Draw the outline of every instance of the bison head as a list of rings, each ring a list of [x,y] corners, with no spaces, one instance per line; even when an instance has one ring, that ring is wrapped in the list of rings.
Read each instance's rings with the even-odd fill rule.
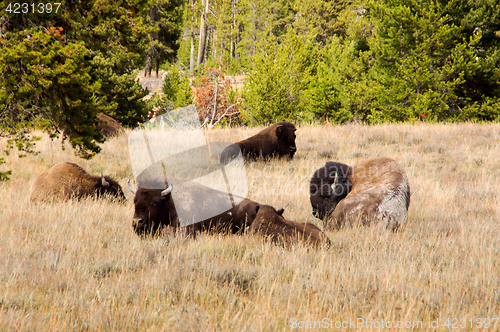
[[[94,191],[98,197],[107,196],[115,197],[118,201],[125,201],[126,198],[122,189],[118,182],[107,176],[103,176],[101,171],[101,176],[99,181],[95,184]]]
[[[276,125],[275,134],[277,138],[278,142],[278,149],[281,155],[288,156],[292,159],[297,149],[295,142],[296,136],[295,132],[296,130],[295,126],[291,123],[285,122],[281,122]]]
[[[130,180],[129,178],[127,185],[130,191],[135,194],[134,201],[134,215],[132,225],[134,230],[138,235],[142,236],[150,234],[155,234],[165,226],[173,224],[176,216],[175,207],[170,193],[174,185],[170,184],[168,188],[163,190],[159,189],[150,189],[140,188],[136,189],[130,184]]]
[[[310,199],[313,210],[313,215],[319,219],[323,219],[331,213],[342,199],[350,192],[352,184],[351,183],[348,176],[352,169],[347,165],[335,162],[327,162],[324,167],[321,168],[316,171],[310,181]]]
[[[241,150],[239,146],[236,144],[231,144],[223,150],[220,156],[220,163],[226,165],[241,154]]]
[[[253,233],[257,232],[267,237],[275,242],[281,243],[287,246],[298,240],[304,241],[314,246],[319,247],[323,245],[330,246],[331,244],[327,236],[316,226],[310,223],[298,223],[285,219],[282,215],[283,209],[277,211],[271,206],[262,205],[256,207],[256,216],[254,221],[250,227],[250,231]]]

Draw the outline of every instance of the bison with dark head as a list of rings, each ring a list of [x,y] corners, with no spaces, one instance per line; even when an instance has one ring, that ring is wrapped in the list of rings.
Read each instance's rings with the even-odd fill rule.
[[[255,207],[259,204],[247,199],[238,199],[234,207],[222,213],[216,213],[222,195],[228,195],[216,190],[191,182],[172,178],[167,188],[163,190],[159,189],[146,189],[141,187],[137,189],[132,186],[129,180],[127,185],[130,191],[135,194],[134,205],[133,229],[140,236],[151,234],[156,234],[164,228],[169,226],[176,228],[181,227],[178,213],[185,215],[191,215],[193,220],[202,220],[186,226],[190,235],[200,231],[213,231],[235,233],[241,232],[250,225],[255,217]],[[206,209],[205,211],[197,210],[194,206],[194,202],[202,202]],[[172,190],[176,190],[178,200],[175,205],[172,196]],[[208,218],[204,218],[204,215],[212,215]],[[178,208],[183,212],[178,212]]]
[[[108,176],[97,176],[88,174],[83,168],[76,164],[68,162],[62,162],[54,166],[40,175],[35,181],[32,187],[30,195],[31,201],[65,200],[72,198],[81,198],[89,196],[93,196],[97,197],[108,196],[124,201],[125,196],[119,184],[114,180]]]
[[[407,213],[410,202],[410,188],[408,179],[404,170],[395,160],[388,158],[372,158],[364,161],[358,165],[353,167],[344,164],[333,162],[329,162],[315,172],[310,182],[310,199],[313,210],[313,215],[325,221],[327,227],[338,229],[345,226],[350,226],[358,223],[367,224],[374,220],[380,220],[387,229],[396,230],[400,226],[405,224],[407,220]]]
[[[321,230],[312,224],[301,224],[286,220],[282,217],[283,209],[276,211],[273,207],[259,204],[250,200],[234,197],[237,203],[234,207],[222,213],[187,226],[181,227],[179,219],[179,209],[184,214],[189,210],[198,221],[202,218],[203,213],[194,210],[193,203],[197,201],[205,201],[202,205],[209,209],[218,205],[217,200],[221,199],[222,193],[189,181],[184,181],[172,178],[165,190],[157,189],[134,188],[128,180],[128,187],[135,194],[134,201],[135,210],[132,225],[135,232],[140,236],[155,235],[174,232],[180,229],[185,231],[181,233],[193,236],[200,231],[218,232],[235,234],[240,233],[249,228],[251,232],[260,234],[269,238],[273,241],[287,245],[297,240],[301,240],[314,246],[329,244],[329,240]],[[179,190],[179,195],[175,204],[172,195],[173,190]]]
[[[293,158],[296,151],[296,146],[295,142],[296,136],[295,132],[296,130],[295,126],[291,123],[285,122],[279,122],[265,129],[253,136],[229,146],[221,153],[221,162],[225,164],[229,163],[232,159],[236,158],[240,152],[240,150],[245,160],[253,160],[260,157],[264,158],[275,157],[286,157]]]
[[[276,243],[284,244],[286,246],[298,241],[302,241],[315,247],[328,247],[332,244],[326,234],[321,231],[318,227],[311,223],[297,223],[286,219],[282,216],[283,210],[277,211],[271,206],[264,205],[256,206],[256,216],[250,227],[250,232],[259,234]]]

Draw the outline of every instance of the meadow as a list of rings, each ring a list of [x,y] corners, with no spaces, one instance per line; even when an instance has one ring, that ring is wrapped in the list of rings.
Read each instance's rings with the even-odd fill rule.
[[[102,152],[90,161],[77,158],[67,144],[44,136],[37,146],[38,154],[20,158],[13,152],[0,169],[12,169],[11,180],[0,184],[0,331],[192,331],[371,330],[386,328],[405,330],[500,330],[500,124],[416,124],[391,125],[299,126],[297,133],[297,152],[294,159],[246,163],[249,199],[285,209],[285,218],[300,222],[312,222],[322,228],[322,222],[312,216],[308,189],[311,175],[328,160],[354,165],[367,158],[385,156],[396,159],[406,170],[412,187],[408,224],[395,234],[376,227],[356,227],[326,232],[334,244],[328,249],[312,249],[300,244],[287,249],[252,235],[200,235],[195,240],[178,236],[141,239],[132,230],[133,196],[126,188],[126,181],[132,174],[126,136],[111,139],[102,145]],[[74,161],[91,173],[110,175],[121,184],[127,195],[127,203],[88,199],[34,205],[28,200],[31,185],[39,174],[61,161]],[[210,129],[204,133],[210,141],[236,141],[257,133],[261,128]],[[4,150],[6,142],[0,142],[0,151]]]

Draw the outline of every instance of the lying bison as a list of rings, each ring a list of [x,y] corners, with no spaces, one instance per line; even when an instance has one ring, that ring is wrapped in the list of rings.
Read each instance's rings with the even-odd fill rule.
[[[372,158],[364,161],[358,165],[353,167],[338,162],[329,162],[315,172],[310,182],[310,199],[313,210],[313,215],[325,221],[327,227],[338,229],[345,226],[350,226],[356,223],[367,224],[375,219],[380,220],[387,229],[394,230],[407,222],[407,213],[410,202],[410,188],[407,176],[404,170],[395,160],[388,158]]]
[[[270,237],[274,242],[289,243],[297,239],[303,240],[316,246],[322,243],[328,243],[327,238],[318,228],[310,224],[299,224],[286,220],[281,216],[283,209],[277,211],[270,206],[262,205],[248,199],[234,197],[237,204],[232,208],[224,212],[182,228],[186,229],[186,233],[193,236],[200,231],[206,231],[225,232],[234,234],[241,233],[248,228],[253,232]],[[128,180],[127,186],[135,194],[134,201],[135,210],[132,224],[135,232],[140,236],[151,234],[158,234],[167,228],[169,233],[181,228],[177,209],[182,209],[185,215],[186,210],[190,210],[194,201],[201,200],[205,202],[203,206],[209,208],[219,205],[217,201],[222,198],[221,192],[186,181],[174,179],[165,190],[140,188],[135,189]],[[190,195],[181,196],[175,205],[171,195],[173,190],[182,191]],[[193,216],[196,216],[196,220],[200,219],[199,211],[193,211]]]
[[[73,198],[82,198],[88,196],[100,197],[106,195],[116,198],[120,200],[125,200],[125,196],[119,184],[114,180],[107,176],[96,176],[88,174],[83,168],[76,164],[68,162],[62,162],[54,166],[40,175],[35,181],[32,187],[30,195],[31,201],[63,200]]]
[[[101,114],[97,114],[98,123],[98,127],[102,134],[107,138],[118,136],[125,132],[123,127],[115,120],[109,116],[107,115]]]
[[[329,238],[318,227],[311,223],[297,223],[286,219],[282,216],[283,210],[277,211],[272,207],[265,205],[256,206],[256,215],[250,227],[250,232],[263,235],[272,241],[289,245],[297,240],[305,242],[315,247],[319,247],[323,246],[328,247],[331,245]]]
[[[135,210],[132,224],[135,232],[141,236],[158,233],[165,226],[182,227],[179,214],[191,216],[183,219],[191,219],[197,221],[187,226],[190,234],[205,230],[224,231],[231,233],[238,233],[248,227],[255,217],[255,207],[259,204],[247,199],[237,199],[235,206],[224,213],[218,213],[213,211],[221,210],[219,202],[228,195],[213,189],[202,186],[193,182],[173,179],[165,190],[157,189],[148,189],[141,187],[135,189],[130,183],[130,178],[126,185],[134,195],[134,204]],[[171,193],[175,185],[178,199],[175,206]],[[207,210],[195,209],[195,202],[201,203]]]
[[[253,136],[229,146],[221,153],[221,162],[225,164],[229,163],[232,159],[236,158],[240,152],[240,150],[245,160],[253,160],[260,157],[264,158],[275,157],[285,157],[293,158],[296,151],[295,136],[296,127],[292,123],[284,122],[279,122],[265,129]]]

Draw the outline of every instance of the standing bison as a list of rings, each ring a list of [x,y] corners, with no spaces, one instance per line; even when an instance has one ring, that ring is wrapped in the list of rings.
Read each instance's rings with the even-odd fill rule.
[[[229,146],[221,153],[221,162],[226,164],[238,156],[240,150],[245,160],[253,160],[260,157],[264,158],[275,157],[285,157],[293,158],[296,151],[296,146],[295,142],[296,134],[295,135],[296,128],[292,123],[284,122],[279,122],[265,129],[253,136]]]
[[[116,198],[120,200],[125,200],[125,196],[119,184],[114,180],[107,176],[96,176],[88,174],[83,168],[76,164],[68,162],[62,162],[54,166],[40,175],[35,181],[32,187],[30,195],[31,201],[39,201],[62,200],[73,198],[82,198],[88,196],[100,197],[106,195]]]
[[[400,226],[405,224],[407,220],[407,213],[410,202],[410,188],[408,179],[404,170],[395,160],[388,158],[372,158],[364,161],[358,165],[353,167],[338,162],[329,162],[315,172],[310,182],[310,199],[313,210],[313,215],[325,221],[327,227],[336,229],[358,223],[367,224],[375,219],[380,220],[387,229],[396,230]]]
[[[277,211],[271,206],[261,205],[256,207],[256,216],[250,227],[250,232],[263,235],[272,241],[289,245],[298,240],[309,244],[314,247],[319,247],[323,246],[328,247],[331,245],[330,241],[326,234],[313,224],[309,223],[302,224],[287,220],[282,216],[283,210]]]

